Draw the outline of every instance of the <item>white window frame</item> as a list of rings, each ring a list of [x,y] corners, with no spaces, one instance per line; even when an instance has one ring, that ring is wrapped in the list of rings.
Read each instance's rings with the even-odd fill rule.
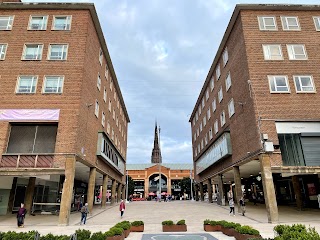
[[[221,127],[225,125],[226,123],[226,118],[225,113],[223,110],[220,115],[220,119]]]
[[[109,70],[108,66],[106,63],[105,72],[105,76],[106,80],[108,80]]]
[[[47,60],[54,61],[63,61],[67,60],[68,52],[68,46],[69,48],[68,44],[49,44],[47,58]],[[62,49],[61,54],[62,52],[61,57],[62,58],[52,59],[51,56],[52,50],[52,46],[61,46],[61,51]],[[64,51],[65,53],[65,58],[64,55]]]
[[[262,47],[263,48],[264,60],[282,60],[284,59],[283,56],[281,44],[263,44]],[[279,51],[279,55],[272,55],[271,47],[277,47]]]
[[[197,122],[198,120],[198,111],[196,111],[196,115],[195,116]]]
[[[207,111],[207,116],[208,122],[211,117],[211,112],[210,107]]]
[[[221,103],[223,99],[223,93],[222,86],[221,86],[218,92],[218,99],[219,103]]]
[[[228,106],[228,110],[229,118],[231,118],[235,113],[235,107],[233,98],[229,101]]]
[[[204,139],[204,141],[205,147],[208,143],[208,137],[206,132]]]
[[[2,29],[1,27],[0,30],[1,31],[8,31],[12,30],[13,25],[15,16],[14,15],[8,16],[10,15],[1,16],[0,14],[0,21],[6,21],[5,17],[6,18],[8,18],[7,21],[7,25],[6,27]]]
[[[210,88],[212,92],[214,88],[214,76],[212,76],[211,79],[210,84]]]
[[[31,43],[28,43],[24,44],[24,47],[21,59],[27,61],[38,61],[42,60],[43,50],[43,44]],[[28,46],[37,46],[37,58],[33,59],[26,59],[26,53]],[[40,53],[40,57],[38,59],[38,56]]]
[[[293,78],[295,86],[296,92],[299,93],[315,93],[316,91],[314,83],[313,76],[311,75],[294,75]],[[309,77],[312,85],[313,90],[304,90],[302,89],[308,87],[306,86],[302,86],[301,78],[305,78],[303,77]],[[297,85],[297,80],[300,85],[300,89],[302,90],[298,90]],[[309,87],[311,87],[310,85]]]
[[[228,73],[225,81],[226,87],[226,92],[229,90],[232,84],[231,75],[229,71]]]
[[[101,89],[101,78],[100,73],[98,73],[97,80],[97,87],[100,92]]]
[[[8,48],[8,44],[4,43],[0,43],[0,61],[3,60],[5,60],[6,54]]]
[[[204,146],[204,142],[202,138],[201,140],[201,150],[203,150]]]
[[[223,53],[223,60],[224,68],[228,62],[228,57],[229,59],[228,52],[227,47],[226,47]]]
[[[64,80],[64,76],[60,75],[46,75],[44,76],[42,92],[44,94],[59,94],[63,93]],[[47,92],[46,90],[47,82],[48,78],[57,78],[57,83],[56,87],[57,91],[53,92]],[[59,87],[61,83],[61,91],[59,91]]]
[[[197,132],[197,137],[199,137],[200,131],[198,127]]]
[[[299,31],[301,30],[299,20],[300,19],[296,16],[281,16],[282,27],[284,31]],[[289,25],[288,23],[288,19],[296,19],[296,21],[297,25]],[[292,27],[293,27],[293,29],[289,29]]]
[[[201,133],[203,129],[202,121],[201,121],[199,126],[200,130]]]
[[[43,31],[47,30],[48,16],[49,15],[30,15],[29,20],[28,26],[27,30],[36,31]],[[32,26],[33,25],[32,22],[33,18],[42,18],[40,17],[44,18],[41,20],[44,21],[40,24],[39,25],[41,26],[40,29],[33,29]]]
[[[15,92],[17,94],[35,94],[37,90],[37,88],[38,76],[36,75],[19,75],[17,79],[17,82]],[[22,77],[31,78],[31,87],[29,91],[22,92],[18,91],[20,88],[20,81]],[[33,93],[32,88],[34,88],[34,92]]]
[[[219,62],[217,66],[216,65],[215,73],[217,81],[218,81],[221,75],[220,64]]]
[[[202,105],[201,103],[202,109],[203,109],[205,105],[205,101],[203,96],[202,101]]]
[[[102,48],[100,48],[99,53],[99,62],[102,67],[103,59],[103,52]]]
[[[102,118],[101,123],[104,128],[105,126],[105,114],[102,110]]]
[[[208,101],[209,97],[209,90],[207,88],[206,93],[206,101]]]
[[[216,135],[219,131],[219,126],[217,118],[214,123],[214,132]]]
[[[111,122],[107,121],[107,133],[110,134],[110,123]]]
[[[107,90],[105,86],[104,87],[104,94],[103,99],[106,104],[107,98]]]
[[[54,15],[53,18],[51,30],[58,31],[69,31],[71,30],[72,22],[72,15]],[[57,29],[55,28],[55,24],[56,18],[61,18],[64,17],[66,18],[66,22],[65,26],[67,26],[63,29]],[[69,27],[69,28],[66,27],[70,26]]]
[[[258,19],[259,29],[262,31],[277,31],[278,29],[277,25],[276,18],[275,16],[259,16],[257,17]],[[265,19],[269,19],[267,18],[273,19],[274,24],[272,25],[266,25],[265,23]],[[262,25],[261,23],[262,21]]]
[[[287,44],[287,48],[289,59],[290,60],[308,60],[308,57],[306,49],[304,44]],[[299,54],[299,55],[295,53],[295,52],[294,48],[300,46],[302,49],[304,53],[304,55]],[[297,56],[305,56],[301,58],[297,58]]]
[[[288,81],[288,77],[285,75],[269,75],[267,76],[268,78],[270,93],[290,93],[290,86]],[[281,78],[279,77],[284,78],[285,78],[287,89],[286,91],[280,90],[282,91],[278,91],[277,88],[278,87],[277,84],[276,78]],[[271,83],[272,82],[274,82],[275,88],[275,90],[272,90]]]
[[[314,16],[313,18],[315,26],[316,31],[320,31],[320,16]]]
[[[217,107],[216,102],[216,98],[214,98],[212,102],[212,111],[215,112]]]
[[[98,100],[96,100],[95,105],[95,115],[98,119],[99,115],[99,104]]]
[[[195,125],[195,116],[192,121],[193,125],[194,127]]]
[[[212,126],[209,130],[209,142],[213,137],[213,131]]]
[[[109,102],[108,109],[111,114],[112,107],[112,103],[110,99],[109,98]]]
[[[206,125],[206,116],[204,116],[203,119],[203,127],[207,126]]]
[[[111,77],[110,82],[110,90],[112,93],[113,89],[113,81]]]
[[[193,138],[195,143],[196,140],[196,136],[197,138],[196,133],[194,133],[194,138]]]
[[[199,116],[199,118],[202,112],[201,106],[200,104],[198,108]]]

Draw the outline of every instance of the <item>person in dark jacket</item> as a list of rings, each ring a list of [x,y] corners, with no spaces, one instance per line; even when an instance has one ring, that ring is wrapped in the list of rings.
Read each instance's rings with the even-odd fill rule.
[[[22,227],[23,229],[24,225],[24,219],[27,212],[27,211],[24,207],[24,203],[21,203],[21,206],[18,211],[17,216],[17,223],[18,227]]]
[[[245,202],[244,197],[241,197],[239,202],[240,204],[242,215],[243,216],[245,216]]]

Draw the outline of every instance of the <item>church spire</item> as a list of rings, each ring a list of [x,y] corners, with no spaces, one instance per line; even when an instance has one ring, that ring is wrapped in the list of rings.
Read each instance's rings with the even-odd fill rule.
[[[154,146],[152,151],[151,162],[152,163],[162,163],[161,151],[159,145],[158,131],[157,122],[155,122],[155,126],[154,141]],[[159,128],[159,135],[160,133],[160,126]]]

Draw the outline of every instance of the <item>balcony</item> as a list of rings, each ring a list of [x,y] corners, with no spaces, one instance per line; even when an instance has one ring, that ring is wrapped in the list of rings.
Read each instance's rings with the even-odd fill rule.
[[[54,155],[52,154],[32,154],[28,153],[30,154],[2,154],[2,156],[0,160],[0,168],[51,168],[53,167]]]

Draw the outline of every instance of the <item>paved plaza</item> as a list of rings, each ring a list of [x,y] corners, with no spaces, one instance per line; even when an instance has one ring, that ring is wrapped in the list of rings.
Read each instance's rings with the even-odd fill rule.
[[[247,213],[245,217],[237,214],[236,216],[229,216],[228,206],[221,207],[215,203],[183,201],[165,202],[160,203],[152,201],[153,202],[133,202],[126,205],[126,211],[123,219],[120,219],[119,205],[109,206],[105,209],[96,206],[93,212],[89,217],[85,226],[79,225],[80,219],[80,213],[72,213],[70,219],[70,225],[66,227],[58,226],[58,216],[48,215],[27,216],[25,223],[25,228],[21,229],[16,227],[16,219],[14,215],[0,216],[0,231],[7,231],[11,230],[18,231],[23,231],[36,230],[43,234],[51,233],[56,234],[71,234],[78,229],[87,229],[93,232],[100,231],[105,232],[119,221],[126,220],[130,221],[141,220],[145,223],[145,233],[130,233],[128,240],[141,240],[144,234],[163,234],[162,229],[161,222],[165,220],[170,220],[177,221],[185,218],[188,230],[187,234],[200,233],[205,233],[203,230],[203,220],[207,219],[232,221],[251,226],[259,230],[263,237],[274,237],[273,230],[274,224],[267,224],[267,218],[266,211],[263,205],[254,206],[249,203],[247,206]],[[315,227],[318,232],[320,232],[320,211],[316,209],[310,209],[303,211],[298,211],[291,207],[279,206],[279,217],[280,223],[285,224],[301,223],[310,226]],[[219,232],[215,233],[206,233],[217,239],[235,239],[226,236]],[[142,239],[147,239],[146,236]]]

